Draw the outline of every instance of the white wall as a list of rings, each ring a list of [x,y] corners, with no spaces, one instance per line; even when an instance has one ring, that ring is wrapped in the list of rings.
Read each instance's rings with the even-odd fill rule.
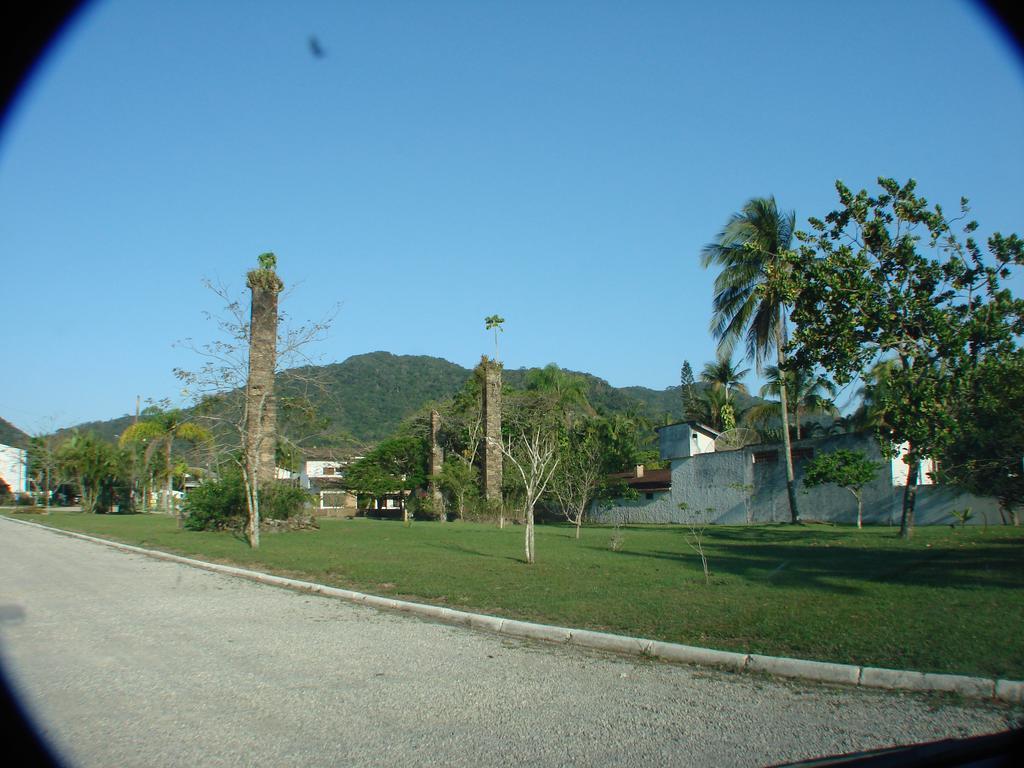
[[[596,523],[682,523],[693,520],[722,524],[787,522],[790,518],[785,466],[779,445],[757,445],[735,451],[706,453],[673,459],[671,463],[671,493],[657,494],[655,500],[619,501],[613,506],[594,507],[590,517]],[[867,435],[838,435],[831,437],[798,441],[793,448],[812,448],[815,454],[831,452],[839,448],[861,450],[872,460],[904,468],[903,488],[883,467],[874,481],[863,488],[864,519],[867,524],[894,525],[899,523],[906,480],[904,463],[898,459],[890,463],[883,456],[874,437]],[[915,510],[915,523],[921,525],[956,523],[951,511],[969,507],[975,515],[970,522],[979,524],[994,523],[1000,519],[997,502],[994,498],[972,496],[954,487],[935,485],[922,474]],[[801,484],[806,461],[805,457],[793,462],[801,516],[809,520],[820,520],[848,524],[856,519],[856,501],[849,492],[832,484],[808,489]],[[778,455],[776,461],[753,462],[754,454],[773,451]]]
[[[343,465],[340,461],[324,460],[306,460],[305,465],[305,474],[309,477],[339,476],[341,473]],[[331,475],[326,475],[324,471],[327,467],[335,468],[335,472]]]
[[[899,454],[890,460],[891,472],[891,481],[893,486],[906,487],[909,473],[909,466],[904,459],[909,447],[909,443],[905,443],[899,447]],[[934,485],[933,474],[937,468],[933,459],[928,459],[919,461],[918,474],[918,485]]]
[[[709,436],[694,429],[690,438],[693,440],[693,455],[701,454],[715,451],[715,440]]]
[[[25,450],[0,444],[0,476],[10,487],[11,493],[24,493],[28,492],[27,479],[27,455]]]

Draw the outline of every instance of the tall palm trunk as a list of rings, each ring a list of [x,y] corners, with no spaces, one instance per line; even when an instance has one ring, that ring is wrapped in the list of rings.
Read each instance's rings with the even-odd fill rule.
[[[257,480],[261,486],[270,483],[275,479],[276,411],[274,394],[278,313],[278,291],[257,284],[252,286],[251,321],[247,402],[247,430],[249,459],[255,463]]]
[[[778,322],[775,329],[775,336],[778,366],[780,373],[779,380],[780,406],[782,417],[784,451],[787,480],[787,488],[791,517],[791,522],[795,524],[800,522],[795,484],[789,428],[789,421],[788,400],[785,382],[784,369],[785,360],[784,345],[784,309],[781,303],[778,308]]]
[[[274,271],[275,257],[268,253],[260,256],[260,269],[249,272],[247,284],[251,291],[250,333],[249,342],[249,365],[245,401],[246,423],[244,467],[248,484],[249,513],[248,530],[250,547],[258,549],[260,520],[259,499],[261,487],[273,483],[276,473],[276,412],[274,394],[278,316],[278,295],[284,286]]]

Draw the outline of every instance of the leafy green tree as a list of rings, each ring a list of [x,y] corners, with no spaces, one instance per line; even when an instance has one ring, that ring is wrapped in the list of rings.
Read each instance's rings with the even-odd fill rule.
[[[860,376],[862,384],[858,391],[861,402],[852,415],[852,423],[857,429],[874,431],[879,435],[890,441],[891,426],[886,411],[886,403],[892,402],[887,391],[890,373],[894,367],[899,366],[899,361],[894,359],[878,361]]]
[[[554,407],[562,413],[566,429],[571,430],[574,422],[580,416],[594,416],[596,412],[589,402],[587,396],[587,381],[581,376],[563,370],[553,362],[541,369],[533,369],[527,373],[525,389],[549,395],[552,399]]]
[[[120,447],[137,445],[145,447],[147,458],[158,449],[162,454],[162,464],[161,473],[165,481],[165,488],[163,493],[164,509],[167,514],[172,514],[174,510],[172,483],[174,475],[174,463],[172,459],[172,451],[175,441],[210,444],[213,438],[209,430],[188,419],[185,413],[179,409],[164,410],[158,405],[146,409],[142,414],[145,418],[127,428],[120,437]],[[180,513],[178,517],[179,526],[183,523]]]
[[[57,436],[52,435],[36,435],[31,437],[27,449],[28,475],[32,478],[37,488],[42,489],[44,498],[44,506],[49,507],[51,503],[51,494],[64,480],[58,453]]]
[[[954,483],[973,493],[997,498],[1004,523],[1020,524],[1020,507],[1024,506],[1024,354],[1019,350],[1010,355],[988,358],[980,364],[969,386],[969,396],[958,398],[952,405],[959,427],[955,437],[942,453],[940,463],[940,479]]]
[[[806,488],[811,488],[826,484],[834,484],[846,489],[855,497],[857,504],[857,527],[862,529],[863,508],[862,495],[863,487],[874,480],[883,464],[869,460],[863,452],[844,449],[839,449],[829,453],[818,454],[805,467],[803,482]]]
[[[1024,264],[1022,241],[1015,235],[989,237],[985,254],[972,235],[978,226],[972,220],[963,225],[963,241],[940,206],[930,207],[911,180],[902,185],[891,179],[879,178],[880,193],[872,197],[865,189],[856,194],[837,181],[840,206],[823,219],[809,219],[814,232],[801,236],[804,246],[789,255],[789,269],[776,272],[771,289],[794,301],[794,356],[797,366],[821,366],[837,384],[843,385],[881,362],[893,361],[886,374],[885,386],[874,393],[886,424],[879,437],[895,447],[907,444],[908,480],[904,495],[900,535],[907,539],[912,533],[919,460],[942,455],[963,430],[951,405],[970,394],[970,389],[983,362],[1013,354],[1024,327],[1024,303],[1003,286],[1013,267]],[[961,200],[961,221],[967,217],[967,200]]]
[[[364,458],[349,465],[345,472],[344,483],[349,490],[379,498],[391,494],[399,494],[403,518],[408,522],[408,508],[404,497],[417,489],[426,487],[427,480],[427,460],[428,446],[422,437],[409,435],[383,441]]]
[[[594,440],[600,448],[602,470],[606,473],[620,472],[632,468],[639,463],[650,462],[650,448],[647,443],[648,437],[652,432],[650,424],[638,414],[631,416],[619,413],[615,413],[589,420],[585,427],[594,433]]]
[[[776,354],[776,364],[781,370],[786,368],[785,348],[787,335],[785,294],[778,289],[775,275],[789,270],[787,258],[794,234],[795,213],[779,211],[774,197],[750,199],[740,212],[732,215],[714,242],[702,249],[701,259],[705,267],[717,266],[721,269],[715,281],[711,328],[722,352],[729,354],[740,339],[745,340],[747,357],[754,361],[759,370],[773,349]],[[786,387],[780,388],[780,405],[789,503],[792,523],[800,522],[788,426],[789,410]]]

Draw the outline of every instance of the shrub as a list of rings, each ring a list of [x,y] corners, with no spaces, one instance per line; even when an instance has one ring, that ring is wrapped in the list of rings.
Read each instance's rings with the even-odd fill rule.
[[[232,469],[216,479],[210,480],[189,492],[184,503],[184,510],[187,515],[185,527],[191,530],[218,530],[242,526],[247,516],[247,506],[243,479],[240,470]],[[302,513],[307,504],[311,503],[311,496],[299,487],[274,484],[262,488],[260,494],[260,517],[264,520],[285,520]]]
[[[301,488],[294,486],[276,484],[262,488],[260,496],[260,515],[262,519],[284,520],[298,515],[302,513],[307,504],[311,503],[311,496]],[[243,498],[243,513],[244,511],[244,496]]]
[[[432,496],[428,494],[420,495],[415,494],[409,498],[408,502],[409,514],[420,520],[440,520],[445,514],[443,506],[443,502],[439,505]]]
[[[244,488],[240,472],[230,472],[217,479],[208,480],[188,493],[184,503],[184,510],[187,515],[185,527],[190,530],[217,530],[238,525],[246,517],[246,504]]]

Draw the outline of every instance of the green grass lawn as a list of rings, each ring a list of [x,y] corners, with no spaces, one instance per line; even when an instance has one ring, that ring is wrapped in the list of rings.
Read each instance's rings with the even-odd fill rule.
[[[537,564],[528,567],[523,560],[521,528],[470,524],[357,520],[322,520],[320,531],[264,534],[260,551],[252,552],[241,538],[228,533],[178,531],[173,520],[157,515],[103,516],[55,512],[48,515],[15,515],[24,519],[214,561],[225,562],[363,591],[577,628],[587,628],[729,650],[899,668],[1024,679],[1024,530],[1000,527],[918,528],[912,542],[899,541],[894,528],[857,529],[817,525],[707,528],[704,541],[713,579],[706,586],[698,557],[687,545],[687,529],[674,526],[626,527],[622,551],[609,550],[610,527],[585,527],[580,542],[568,526],[550,525],[537,527]]]

